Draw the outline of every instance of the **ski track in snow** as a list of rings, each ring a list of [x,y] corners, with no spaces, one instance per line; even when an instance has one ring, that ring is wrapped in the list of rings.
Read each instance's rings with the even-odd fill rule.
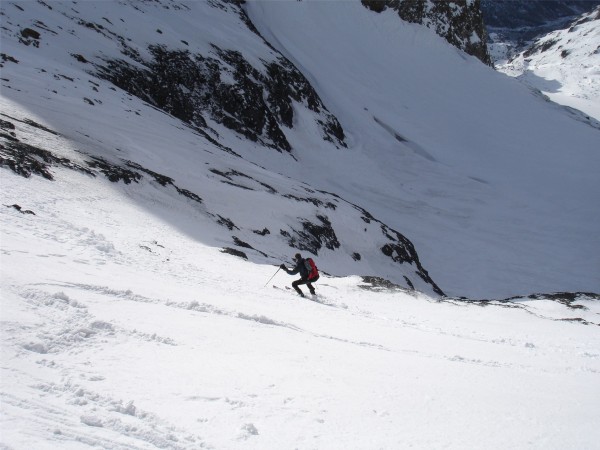
[[[161,317],[170,317],[170,323],[180,323],[186,317],[199,325],[225,321],[225,329],[236,330],[258,328],[271,335],[274,329],[281,329],[277,339],[292,343],[297,339],[310,341],[311,348],[333,345],[350,354],[361,352],[393,354],[397,358],[415,358],[439,364],[457,364],[524,374],[573,375],[574,367],[540,367],[539,363],[520,363],[516,361],[471,356],[467,353],[420,347],[420,339],[388,339],[385,335],[408,331],[429,339],[455,339],[483,345],[490,349],[497,347],[535,353],[536,359],[549,361],[560,348],[518,339],[474,335],[472,331],[452,330],[452,325],[429,324],[426,316],[409,320],[372,309],[388,294],[359,292],[353,295],[335,279],[325,279],[317,287],[330,304],[326,306],[283,290],[261,289],[250,295],[250,304],[225,307],[222,298],[211,301],[208,295],[201,301],[147,295],[135,289],[125,289],[116,284],[97,285],[92,283],[54,280],[23,284],[14,279],[2,293],[13,301],[20,298],[18,310],[35,311],[34,321],[28,324],[3,320],[3,353],[11,355],[7,360],[22,361],[19,365],[2,365],[4,385],[11,386],[17,380],[27,380],[16,393],[6,389],[2,391],[3,412],[14,418],[27,415],[29,431],[24,434],[37,443],[37,435],[44,435],[48,445],[98,446],[105,448],[162,448],[173,449],[213,447],[210,437],[163,417],[158,409],[139,406],[135,398],[112,392],[110,375],[94,370],[92,355],[123,346],[127,348],[190,348],[194,340],[180,338],[174,331],[164,334]],[[318,415],[292,395],[286,396],[278,408],[272,405],[267,391],[247,394],[203,395],[186,392],[180,402],[205,405],[198,410],[207,413],[197,419],[199,424],[220,423],[214,414],[238,421],[239,426],[228,431],[229,446],[237,447],[265,432],[251,411],[265,411],[296,421],[305,416],[313,416],[316,424],[328,423],[329,412],[326,408]],[[82,232],[65,233],[65,221],[57,219],[54,231],[46,226],[36,234],[38,241],[65,244],[74,241],[85,254],[99,252],[96,242],[112,242],[89,229],[83,236],[95,236],[92,240],[81,239]],[[122,266],[123,261],[145,263],[152,269],[154,257],[131,246],[129,251],[109,251],[98,269]],[[66,256],[50,252],[9,252],[4,255],[34,260],[62,261]],[[447,308],[457,312],[478,310],[477,306],[412,298],[412,302]],[[322,317],[315,324],[300,318],[291,321],[281,318],[309,311],[309,317]],[[128,303],[134,313],[149,318],[142,324],[131,324]],[[129,350],[116,351],[126,357],[112,362],[125,369]],[[28,234],[27,227],[11,228],[13,237]],[[229,294],[248,294],[247,288],[228,287]],[[580,357],[596,362],[599,356],[591,350]],[[4,224],[10,223],[9,217],[17,218],[16,214],[3,211]],[[86,270],[75,258],[71,263],[73,270]],[[597,368],[584,366],[580,370],[597,375]],[[134,260],[131,250],[150,259]],[[323,324],[334,325],[332,330],[323,333]],[[353,327],[359,325],[361,329],[359,339]],[[43,372],[29,370],[27,366],[36,366]],[[388,417],[389,413],[382,411],[376,417]],[[499,305],[485,308],[507,310]],[[390,296],[391,305],[401,305]],[[160,314],[151,314],[148,308],[155,309]],[[167,281],[173,274],[162,274]],[[220,280],[216,277],[213,282],[217,287]],[[19,276],[11,270],[11,278]]]
[[[123,337],[174,345],[170,339],[117,327],[107,322],[96,320],[84,304],[72,299],[62,291],[54,294],[44,290],[28,288],[16,292],[29,308],[39,312],[35,319],[42,322],[32,326],[20,327],[18,323],[3,322],[4,345],[20,348],[12,358],[26,358],[27,352],[37,354],[35,364],[61,373],[60,381],[52,382],[27,377],[29,394],[27,399],[21,398],[3,389],[2,396],[3,410],[23,409],[32,411],[31,435],[35,435],[36,429],[52,427],[53,439],[58,445],[63,441],[107,448],[158,448],[181,449],[189,446],[178,444],[175,435],[183,436],[187,434],[154,415],[140,410],[133,403],[100,394],[94,390],[82,386],[78,381],[101,382],[106,378],[89,370],[81,371],[89,362],[83,363],[83,368],[72,367],[68,359],[58,363],[54,360],[63,354],[74,355],[91,352]],[[73,409],[80,410],[80,424],[108,431],[109,435],[126,436],[136,443],[122,444],[108,437],[92,436],[80,430]],[[19,377],[23,375],[18,369],[9,369],[10,373],[2,379],[12,381],[13,376]],[[186,436],[187,441],[201,448],[202,442],[194,436]],[[26,342],[19,334],[24,334],[29,338]],[[6,374],[7,367],[3,365]]]
[[[596,326],[561,322],[565,318],[584,318],[589,324],[599,321],[596,302],[574,311],[563,305],[544,300],[477,305],[455,299],[439,300],[419,294],[371,292],[358,288],[359,280],[324,277],[315,285],[324,303],[299,298],[294,292],[261,285],[272,275],[273,267],[256,265],[222,254],[191,239],[159,220],[140,211],[124,191],[107,184],[95,184],[95,195],[79,195],[89,187],[87,179],[78,174],[60,195],[47,195],[36,180],[16,180],[3,195],[2,204],[9,205],[17,201],[24,185],[30,194],[24,207],[35,211],[36,216],[24,215],[13,208],[0,207],[2,231],[2,298],[7,304],[2,317],[2,401],[4,440],[10,445],[40,448],[97,446],[107,448],[242,448],[250,443],[270,449],[292,446],[329,447],[341,442],[346,448],[370,446],[357,433],[348,439],[332,430],[384,426],[392,440],[379,436],[380,446],[389,447],[399,435],[390,432],[409,411],[429,418],[430,406],[462,401],[462,379],[475,386],[480,376],[498,381],[545,378],[588,387],[576,395],[580,404],[593,394],[600,367]],[[370,384],[397,390],[402,385],[416,384],[417,395],[406,398],[410,407],[388,404],[382,391],[369,395]],[[428,371],[448,373],[458,394],[441,393],[448,385],[448,378],[431,378],[422,387],[417,379]],[[343,412],[366,406],[375,412],[372,419]],[[354,377],[366,366],[374,366],[373,382]],[[412,439],[428,447],[449,443],[411,435]],[[291,430],[311,429],[311,439]],[[280,284],[292,281],[282,273],[274,281]],[[241,376],[240,368],[260,374]],[[507,388],[522,390],[521,385],[508,383]],[[476,388],[479,396],[489,395],[486,389]],[[468,403],[461,411],[468,415],[472,405]]]
[[[291,323],[282,322],[267,316],[220,308],[214,305],[197,301],[179,302],[146,297],[127,290],[114,289],[110,287],[71,283],[46,285],[61,289],[53,294],[38,287],[20,290],[18,294],[33,308],[48,307],[64,312],[58,321],[45,323],[51,328],[62,327],[55,335],[38,331],[37,336],[39,340],[21,345],[26,350],[40,354],[55,353],[86,343],[90,345],[104,337],[124,334],[138,339],[172,345],[178,345],[171,338],[115,326],[101,320],[93,320],[85,305],[71,297],[78,298],[85,296],[90,299],[89,293],[97,294],[100,298],[95,301],[126,301],[155,304],[181,310],[198,312],[204,315],[214,315],[254,322],[260,325],[282,327],[297,332],[308,334],[319,339],[327,339],[349,344],[369,347],[386,351],[416,353],[426,357],[434,356],[408,350],[394,349],[376,343],[350,340],[341,337],[318,333],[303,329]],[[433,328],[421,323],[398,320],[393,326],[412,329],[421,332],[487,343],[515,346],[532,346],[534,344],[494,339],[490,340],[447,331],[441,328]],[[391,322],[385,317],[374,318],[372,312],[359,310],[348,310],[350,315],[377,321]],[[456,355],[443,357],[451,360],[497,366],[502,365],[494,361],[471,360]],[[521,308],[541,319],[547,318],[530,311],[525,307]],[[284,296],[296,299],[295,293]],[[307,298],[297,302],[311,302]],[[74,293],[68,296],[65,292]]]

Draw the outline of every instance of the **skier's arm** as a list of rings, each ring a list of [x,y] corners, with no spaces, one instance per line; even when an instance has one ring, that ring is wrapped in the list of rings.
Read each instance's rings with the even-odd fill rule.
[[[297,266],[292,270],[291,271],[282,263],[279,267],[285,271],[290,275],[295,275],[299,270],[298,266]]]

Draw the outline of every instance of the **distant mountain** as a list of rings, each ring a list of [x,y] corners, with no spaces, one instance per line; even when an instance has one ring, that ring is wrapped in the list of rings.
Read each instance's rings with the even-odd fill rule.
[[[553,31],[561,29],[580,15],[591,11],[600,4],[600,0],[481,0],[481,9],[490,39],[490,53],[493,60],[497,61],[507,59],[527,47],[531,41]]]
[[[527,84],[539,90],[558,103],[582,110],[589,115],[600,121],[600,42],[600,5],[596,9],[579,17],[563,29],[551,32],[535,40],[532,45],[505,63],[497,66],[498,70],[521,79]]]
[[[486,25],[491,28],[499,28],[516,30],[522,28],[531,28],[548,26],[558,20],[563,20],[566,18],[588,12],[600,3],[598,0],[481,0],[481,8]]]

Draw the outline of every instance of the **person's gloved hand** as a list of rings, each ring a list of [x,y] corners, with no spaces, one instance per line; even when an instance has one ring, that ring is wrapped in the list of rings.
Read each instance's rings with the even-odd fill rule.
[[[279,267],[281,268],[279,269],[284,269],[285,271],[285,267],[286,268],[284,264],[282,263]]]

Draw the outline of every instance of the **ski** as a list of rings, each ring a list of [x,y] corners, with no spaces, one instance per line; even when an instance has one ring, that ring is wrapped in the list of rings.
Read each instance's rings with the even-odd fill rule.
[[[294,290],[288,286],[282,288],[278,286],[274,285],[272,287],[275,289],[291,294],[293,293],[297,295],[298,297],[307,299],[307,300],[324,305],[334,307],[336,306],[326,302],[323,296],[319,294],[308,294],[303,297],[294,292]]]
[[[290,294],[292,293],[292,289],[286,285],[285,288],[280,287],[275,285],[273,285],[273,289],[274,288],[283,292]],[[301,296],[294,292],[298,297],[302,297]]]

